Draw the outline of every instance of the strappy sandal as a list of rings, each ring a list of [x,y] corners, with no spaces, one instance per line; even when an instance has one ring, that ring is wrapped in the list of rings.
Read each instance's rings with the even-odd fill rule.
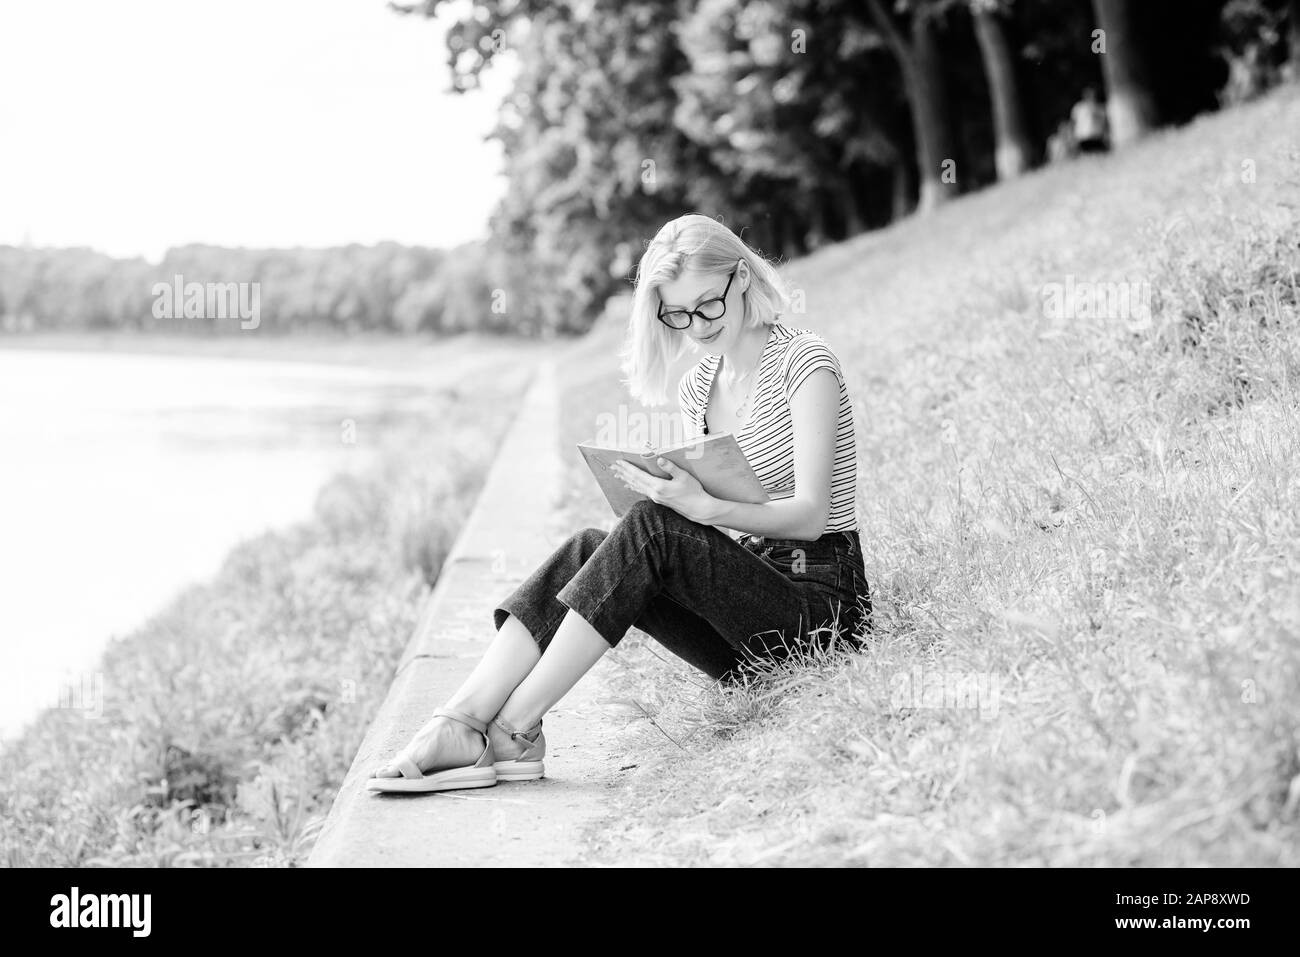
[[[498,781],[522,781],[539,779],[544,776],[544,766],[543,759],[546,748],[546,744],[540,719],[534,727],[523,732],[513,729],[501,721],[499,715],[493,719],[493,724],[517,743],[522,741],[526,748],[520,756],[512,760],[496,761],[494,765]]]
[[[424,792],[487,787],[496,785],[498,778],[494,765],[494,753],[488,736],[486,723],[462,712],[440,707],[432,715],[446,717],[470,727],[484,737],[484,751],[473,765],[425,773],[409,757],[401,756],[394,763],[402,777],[371,777],[367,783],[367,789],[382,792]]]

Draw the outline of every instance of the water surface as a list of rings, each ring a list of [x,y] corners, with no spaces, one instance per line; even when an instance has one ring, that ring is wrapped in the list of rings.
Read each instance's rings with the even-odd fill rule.
[[[248,537],[308,516],[321,483],[337,470],[362,467],[373,457],[377,432],[399,417],[421,415],[442,385],[435,367],[424,371],[257,359],[0,349],[0,594],[4,595],[0,660],[0,735],[11,735],[40,708],[92,687],[94,662],[110,635],[126,633],[162,607],[180,587],[213,575],[231,546]]]

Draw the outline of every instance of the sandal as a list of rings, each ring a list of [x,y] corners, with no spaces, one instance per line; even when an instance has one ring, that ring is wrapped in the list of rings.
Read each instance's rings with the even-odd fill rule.
[[[485,747],[474,765],[425,773],[408,757],[401,756],[394,762],[402,777],[372,777],[367,782],[367,790],[386,792],[426,792],[495,786],[498,779],[494,764],[494,754],[485,723],[465,713],[440,707],[432,717],[443,716],[468,726],[483,735]]]
[[[544,768],[543,757],[547,748],[540,718],[535,726],[524,732],[518,731],[504,724],[498,716],[493,719],[494,725],[516,742],[521,740],[526,746],[523,752],[518,758],[511,760],[495,761],[494,766],[498,781],[518,781],[535,780],[544,776]]]

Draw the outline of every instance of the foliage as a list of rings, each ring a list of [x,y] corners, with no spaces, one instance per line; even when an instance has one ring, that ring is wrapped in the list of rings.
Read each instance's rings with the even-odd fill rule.
[[[886,224],[922,205],[926,209],[994,182],[999,166],[1018,171],[1041,155],[1085,87],[1126,82],[1110,93],[1112,114],[1132,118],[1120,125],[1141,136],[1154,118],[1176,125],[1221,105],[1247,101],[1294,74],[1300,59],[1300,3],[1287,0],[1105,0],[1130,35],[1110,37],[1106,61],[1094,50],[1095,0],[706,0],[691,5],[663,0],[473,0],[447,32],[448,71],[454,91],[475,88],[481,72],[506,55],[518,68],[492,134],[503,145],[507,191],[493,214],[490,241],[444,252],[388,244],[325,250],[225,250],[195,245],[170,251],[161,264],[112,260],[87,250],[0,249],[0,330],[129,329],[211,335],[238,329],[239,323],[154,318],[152,284],[182,275],[192,282],[259,282],[267,332],[324,331],[454,332],[472,329],[546,334],[587,330],[611,296],[626,289],[644,244],[663,223],[689,210],[723,218],[768,256],[781,260]],[[982,35],[998,38],[983,58],[975,33],[972,8],[999,11]],[[394,10],[424,16],[440,11],[440,0],[393,5]],[[1123,56],[1135,62],[1105,75],[1099,66]],[[1000,132],[993,121],[995,95],[1002,115],[1016,120]]]
[[[908,0],[868,5],[844,0],[710,0],[684,5],[664,0],[568,0],[558,3],[476,0],[447,35],[452,88],[467,89],[504,53],[512,54],[519,71],[495,134],[505,148],[509,189],[493,221],[493,242],[513,264],[509,289],[545,329],[585,329],[629,277],[641,246],[663,222],[692,209],[744,227],[749,240],[771,257],[787,257],[889,222],[913,207],[919,182],[940,199],[984,186],[995,178],[991,91],[973,33],[970,0]],[[1129,8],[1134,35],[1114,44],[1150,67],[1119,74],[1151,76],[1151,91],[1124,90],[1124,102],[1148,93],[1166,120],[1179,123],[1216,106],[1216,95],[1229,81],[1227,60],[1254,43],[1264,43],[1270,64],[1281,57],[1283,24],[1296,15],[1288,0],[1146,0]],[[1038,157],[1085,87],[1103,84],[1093,43],[1096,15],[1090,0],[980,0],[981,10],[996,6],[1011,62],[998,61],[1004,78],[1019,73],[1020,83],[1003,84],[1003,97],[1023,95],[1024,103],[1004,103],[1004,115],[1015,116],[1018,156]],[[439,0],[393,6],[405,12],[433,16]],[[955,163],[956,185],[941,181],[933,165]],[[1281,78],[1275,69],[1261,72],[1250,96]],[[926,56],[917,61],[916,39],[924,34]]]
[[[535,332],[526,312],[493,310],[493,291],[503,283],[504,264],[484,243],[470,243],[447,252],[383,243],[324,249],[245,249],[194,245],[170,249],[157,265],[142,259],[117,259],[86,249],[55,249],[0,246],[0,332],[127,330],[205,336],[239,333],[240,320],[205,314],[205,318],[184,318],[178,305],[170,316],[155,316],[156,283],[173,288],[178,275],[183,283],[257,283],[260,311],[259,334],[394,332],[456,333],[469,330]]]

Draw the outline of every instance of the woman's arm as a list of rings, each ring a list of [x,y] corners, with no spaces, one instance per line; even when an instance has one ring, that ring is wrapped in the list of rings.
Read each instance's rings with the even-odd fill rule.
[[[767,537],[812,540],[822,536],[829,513],[831,485],[839,408],[839,384],[835,373],[824,367],[808,375],[790,398],[794,440],[795,493],[791,498],[759,504],[730,502],[709,495],[691,475],[664,458],[658,462],[673,478],[660,479],[624,462],[620,473],[629,486],[700,524],[717,525]]]

